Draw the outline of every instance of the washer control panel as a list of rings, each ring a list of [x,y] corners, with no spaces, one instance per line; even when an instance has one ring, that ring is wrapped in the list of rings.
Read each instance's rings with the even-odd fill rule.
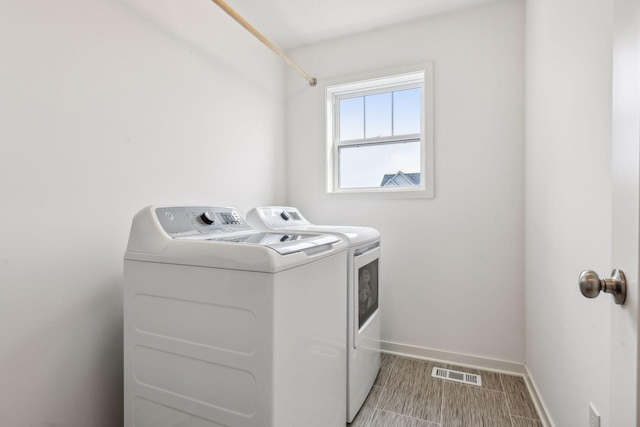
[[[292,226],[311,225],[302,215],[298,209],[294,207],[276,206],[272,206],[270,207],[260,207],[255,209],[262,220],[269,228],[276,229],[284,228]]]
[[[155,213],[158,220],[165,232],[173,238],[190,237],[215,234],[248,231],[254,229],[249,225],[235,208],[227,207],[218,207],[194,206],[192,207],[168,207],[156,208]]]

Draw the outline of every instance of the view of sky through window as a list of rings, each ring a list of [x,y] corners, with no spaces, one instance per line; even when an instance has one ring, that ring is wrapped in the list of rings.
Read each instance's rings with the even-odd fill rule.
[[[365,108],[365,139],[371,138],[392,136],[392,92],[366,96],[364,104]]]
[[[394,174],[400,171],[407,173],[420,172],[420,144],[418,140],[413,142],[344,146],[339,148],[339,174],[340,188],[356,188],[379,187],[385,174]]]
[[[420,173],[420,143],[417,139],[398,142],[374,143],[376,138],[382,138],[406,135],[415,135],[420,133],[420,88],[412,88],[375,94],[339,99],[339,141],[363,141],[363,145],[348,145],[339,147],[339,188],[348,188],[379,187],[385,174],[406,173]]]

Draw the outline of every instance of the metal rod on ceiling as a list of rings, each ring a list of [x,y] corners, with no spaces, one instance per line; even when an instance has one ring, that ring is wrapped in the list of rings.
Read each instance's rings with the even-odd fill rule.
[[[312,77],[303,70],[289,58],[288,58],[286,54],[263,35],[241,16],[236,12],[222,0],[211,0],[230,16],[252,34],[260,41],[274,52],[290,66],[306,79],[312,87],[317,85],[317,79]]]

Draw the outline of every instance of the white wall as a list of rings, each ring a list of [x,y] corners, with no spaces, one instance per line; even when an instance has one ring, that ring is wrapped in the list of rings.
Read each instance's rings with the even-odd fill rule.
[[[281,61],[210,2],[196,1],[37,1],[5,0],[0,3],[0,276],[1,295],[0,302],[0,424],[10,426],[114,427],[122,424],[122,264],[131,217],[147,204],[202,203],[233,205],[245,210],[254,205],[284,200],[283,87]]]
[[[381,231],[383,240],[382,266],[383,341],[518,362],[524,362],[523,182],[524,150],[524,32],[523,1],[504,1],[297,49],[290,52],[295,61],[320,81],[318,87],[310,88],[299,76],[289,72],[286,81],[287,98],[286,119],[288,163],[287,174],[287,202],[300,208],[312,222],[374,226]],[[435,62],[435,198],[430,200],[379,200],[372,198],[337,197],[325,194],[324,85],[327,80],[429,61]]]
[[[611,102],[612,2],[607,0],[528,0],[526,14],[526,112],[526,326],[526,363],[556,426],[588,426],[588,403],[593,402],[603,417],[603,426],[608,426],[609,412],[608,392],[609,388],[609,313],[612,303],[607,295],[590,301],[580,294],[576,280],[581,270],[592,269],[605,276],[610,272],[611,170]]]

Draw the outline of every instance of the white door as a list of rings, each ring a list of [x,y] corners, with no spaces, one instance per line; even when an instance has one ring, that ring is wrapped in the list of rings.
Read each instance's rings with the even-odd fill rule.
[[[627,276],[629,287],[625,304],[621,306],[612,304],[611,311],[610,426],[623,427],[636,427],[640,421],[638,414],[638,340],[639,336],[638,321],[638,276],[640,225],[640,86],[640,2],[636,0],[616,0],[614,14],[613,94],[612,205],[612,268],[622,269]]]

